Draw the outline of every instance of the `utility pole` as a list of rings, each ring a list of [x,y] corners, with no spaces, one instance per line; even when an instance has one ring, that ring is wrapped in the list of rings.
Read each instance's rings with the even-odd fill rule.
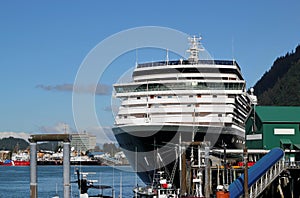
[[[224,150],[224,155],[223,159],[224,163],[223,161],[224,165],[223,163],[224,167],[224,170],[225,184],[228,184],[227,172],[227,168],[226,155],[226,146],[227,146],[224,142],[223,146]]]
[[[210,197],[210,190],[211,186],[210,185],[211,181],[210,174],[210,167],[209,154],[210,148],[207,144],[205,147],[205,197]],[[200,150],[199,151],[200,153]]]
[[[244,196],[245,198],[249,198],[248,185],[248,156],[247,147],[244,147],[244,153],[243,151],[244,159]]]

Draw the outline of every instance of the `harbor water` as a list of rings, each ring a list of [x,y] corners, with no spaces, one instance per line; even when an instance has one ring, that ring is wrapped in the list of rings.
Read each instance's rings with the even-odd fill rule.
[[[129,166],[114,167],[104,166],[71,166],[71,181],[76,181],[77,177],[75,174],[75,168],[79,168],[80,172],[92,172],[96,174],[89,174],[87,179],[98,180],[97,184],[113,186],[117,198],[120,194],[120,182],[122,185],[121,189],[123,197],[134,197],[132,190],[136,183],[139,185],[143,185],[142,181],[139,179]],[[30,167],[6,167],[0,166],[0,198],[19,198],[30,197]],[[37,172],[38,176],[38,197],[45,198],[51,198],[57,194],[59,197],[63,197],[63,166],[38,166]],[[71,183],[71,197],[74,198],[79,197],[79,192],[77,183]],[[94,195],[101,194],[101,190],[97,189],[90,189],[88,194]],[[111,189],[103,190],[103,194],[111,195]]]

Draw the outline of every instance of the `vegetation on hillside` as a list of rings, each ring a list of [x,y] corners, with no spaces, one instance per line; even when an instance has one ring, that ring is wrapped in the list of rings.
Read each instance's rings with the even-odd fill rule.
[[[26,140],[19,138],[10,137],[6,138],[0,139],[0,150],[5,150],[13,152],[17,152],[19,150],[24,150],[29,149],[29,144]],[[117,145],[113,143],[106,143],[103,145],[103,149],[102,149],[98,146],[92,151],[102,151],[106,153],[111,153],[109,154],[113,155],[118,152],[121,151],[119,147],[115,146]],[[56,152],[58,150],[59,146],[58,142],[46,142],[42,143],[39,143],[37,146],[37,150],[45,150],[52,151]]]
[[[4,138],[0,139],[0,150],[7,150],[11,151],[24,150],[28,148],[29,148],[29,143],[23,139],[19,138],[9,137],[8,138]]]
[[[259,105],[284,106],[300,106],[300,45],[296,48],[295,52],[289,53],[282,57],[279,57],[274,63],[270,70],[266,72],[260,80],[256,83],[254,87],[255,93],[258,98]]]

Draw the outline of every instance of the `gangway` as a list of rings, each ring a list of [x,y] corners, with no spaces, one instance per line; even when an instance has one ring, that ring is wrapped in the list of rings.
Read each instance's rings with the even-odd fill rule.
[[[284,162],[282,159],[285,153],[279,148],[274,148],[267,154],[263,157],[253,166],[249,169],[248,174],[248,188],[250,189],[249,198],[254,198],[264,191],[264,189],[276,179],[279,174],[284,170]],[[243,174],[233,182],[229,185],[230,198],[237,198],[244,194],[244,174]]]
[[[253,184],[250,188],[249,198],[253,198],[257,197],[264,191],[266,187],[274,181],[284,169],[284,162],[285,161],[281,160],[274,165],[258,180]]]

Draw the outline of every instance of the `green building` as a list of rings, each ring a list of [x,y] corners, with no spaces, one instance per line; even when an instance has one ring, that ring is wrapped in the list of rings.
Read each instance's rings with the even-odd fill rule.
[[[284,149],[300,149],[300,107],[288,106],[255,106],[246,121],[246,146],[250,149],[271,149],[275,147],[280,147]]]
[[[282,148],[285,152],[286,160],[292,162],[300,160],[300,107],[290,106],[255,106],[250,113],[246,120],[246,145],[248,149],[262,149],[269,150],[273,148],[278,147]]]
[[[268,150],[276,147],[280,147],[284,150],[300,150],[300,107],[290,106],[255,106],[250,113],[246,120],[246,144],[247,148],[252,149],[264,149]],[[296,158],[300,157],[298,154]]]

